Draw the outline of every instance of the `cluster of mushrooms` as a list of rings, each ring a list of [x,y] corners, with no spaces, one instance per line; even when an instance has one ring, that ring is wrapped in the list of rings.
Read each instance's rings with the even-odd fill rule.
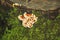
[[[30,14],[26,12],[22,15],[20,15],[19,14],[18,19],[22,21],[22,25],[25,27],[32,28],[34,23],[37,22],[38,16],[37,18],[34,14]]]

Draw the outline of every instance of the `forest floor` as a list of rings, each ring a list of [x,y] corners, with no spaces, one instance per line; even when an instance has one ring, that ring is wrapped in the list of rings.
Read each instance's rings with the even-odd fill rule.
[[[60,40],[60,13],[58,14],[57,12],[58,16],[56,16],[56,18],[52,20],[52,19],[49,18],[49,15],[46,14],[42,15],[40,11],[36,11],[32,10],[32,13],[36,15],[38,18],[37,22],[34,24],[32,28],[26,28],[22,26],[22,22],[18,19],[18,15],[20,15],[24,13],[20,11],[18,11],[18,8],[16,8],[5,10],[8,9],[1,6],[0,7],[0,40]]]

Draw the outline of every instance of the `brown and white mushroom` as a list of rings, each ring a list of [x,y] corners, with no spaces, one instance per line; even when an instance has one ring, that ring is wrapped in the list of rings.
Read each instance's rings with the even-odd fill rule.
[[[31,28],[32,26],[33,28],[33,24],[36,22],[37,22],[38,17],[37,17],[33,14],[28,14],[26,11],[23,15],[19,15],[18,18],[18,19],[22,21],[22,25],[25,27]]]

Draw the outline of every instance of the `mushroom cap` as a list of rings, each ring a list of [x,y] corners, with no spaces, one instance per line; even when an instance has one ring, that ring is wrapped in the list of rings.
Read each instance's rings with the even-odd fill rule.
[[[22,25],[25,27],[31,28],[32,26],[33,28],[33,24],[37,21],[37,17],[33,14],[29,14],[25,12],[23,15],[19,15],[18,18],[18,19],[22,21]]]
[[[29,14],[25,12],[24,15],[25,18],[29,18],[33,15],[31,14]]]
[[[23,15],[19,15],[18,18],[19,20],[23,20],[25,17]]]

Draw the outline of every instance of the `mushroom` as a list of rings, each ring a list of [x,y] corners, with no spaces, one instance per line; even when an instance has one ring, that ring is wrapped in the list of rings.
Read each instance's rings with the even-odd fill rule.
[[[37,22],[38,17],[37,17],[33,14],[28,14],[26,11],[23,15],[19,15],[18,18],[18,19],[22,21],[22,25],[25,27],[31,28],[32,26],[33,28],[33,24],[36,22]]]

